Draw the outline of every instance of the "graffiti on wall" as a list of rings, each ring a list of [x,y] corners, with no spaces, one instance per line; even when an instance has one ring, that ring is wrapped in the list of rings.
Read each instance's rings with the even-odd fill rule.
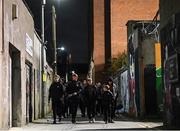
[[[132,55],[130,55],[130,61],[129,76],[129,96],[130,94],[129,99],[129,114],[133,116],[137,116],[136,100],[135,97],[136,97],[135,94],[135,66],[134,59]]]
[[[172,106],[171,91],[171,85],[169,79],[169,63],[167,59],[165,62],[164,60],[164,87],[165,95],[164,99],[166,100],[164,100],[165,104],[164,102],[165,105],[167,120],[168,123],[170,124],[172,120],[172,115],[173,117],[172,112]]]
[[[128,71],[127,70],[121,74],[121,98],[124,111],[124,112],[128,113],[129,111],[129,95],[128,80]]]

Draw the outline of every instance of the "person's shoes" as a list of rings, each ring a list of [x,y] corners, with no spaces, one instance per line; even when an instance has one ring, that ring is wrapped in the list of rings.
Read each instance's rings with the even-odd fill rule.
[[[114,120],[113,119],[108,122],[113,123],[114,123]]]
[[[53,124],[56,124],[56,121],[53,121]]]
[[[95,121],[95,118],[92,118],[92,123],[96,122]]]
[[[108,121],[105,121],[105,124],[108,124]]]
[[[90,124],[92,122],[90,118],[89,121]]]

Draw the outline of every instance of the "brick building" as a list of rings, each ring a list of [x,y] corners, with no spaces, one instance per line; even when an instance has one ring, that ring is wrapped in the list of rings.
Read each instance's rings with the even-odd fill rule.
[[[112,57],[116,57],[119,53],[124,51],[127,47],[127,31],[126,24],[128,20],[152,20],[156,14],[159,8],[159,0],[94,0],[93,3],[94,8],[93,9],[94,15],[93,20],[94,18],[94,50],[93,57],[95,66],[96,78],[100,79],[102,75],[101,73],[105,66],[105,62],[107,64],[110,60]]]

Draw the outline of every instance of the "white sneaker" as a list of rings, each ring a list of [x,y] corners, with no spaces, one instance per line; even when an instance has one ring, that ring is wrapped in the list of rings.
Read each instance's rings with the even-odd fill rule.
[[[93,118],[92,121],[93,124],[95,122],[95,118]]]

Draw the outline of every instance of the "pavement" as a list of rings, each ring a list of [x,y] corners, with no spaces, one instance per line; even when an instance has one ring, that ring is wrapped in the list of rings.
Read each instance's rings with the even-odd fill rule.
[[[56,131],[54,130],[62,131],[75,131],[94,130],[100,130],[98,131],[105,130],[160,130],[160,128],[158,128],[163,126],[162,122],[144,122],[131,119],[121,116],[115,119],[115,123],[111,123],[105,124],[101,117],[96,118],[96,119],[95,123],[89,123],[88,119],[86,118],[81,118],[79,115],[76,120],[77,120],[76,124],[72,124],[70,118],[63,118],[61,122],[57,122],[57,124],[53,124],[52,125],[53,121],[51,116],[46,117],[48,118],[36,120],[34,122],[22,127],[14,127],[8,130],[11,131],[36,131],[40,130],[47,131]]]

